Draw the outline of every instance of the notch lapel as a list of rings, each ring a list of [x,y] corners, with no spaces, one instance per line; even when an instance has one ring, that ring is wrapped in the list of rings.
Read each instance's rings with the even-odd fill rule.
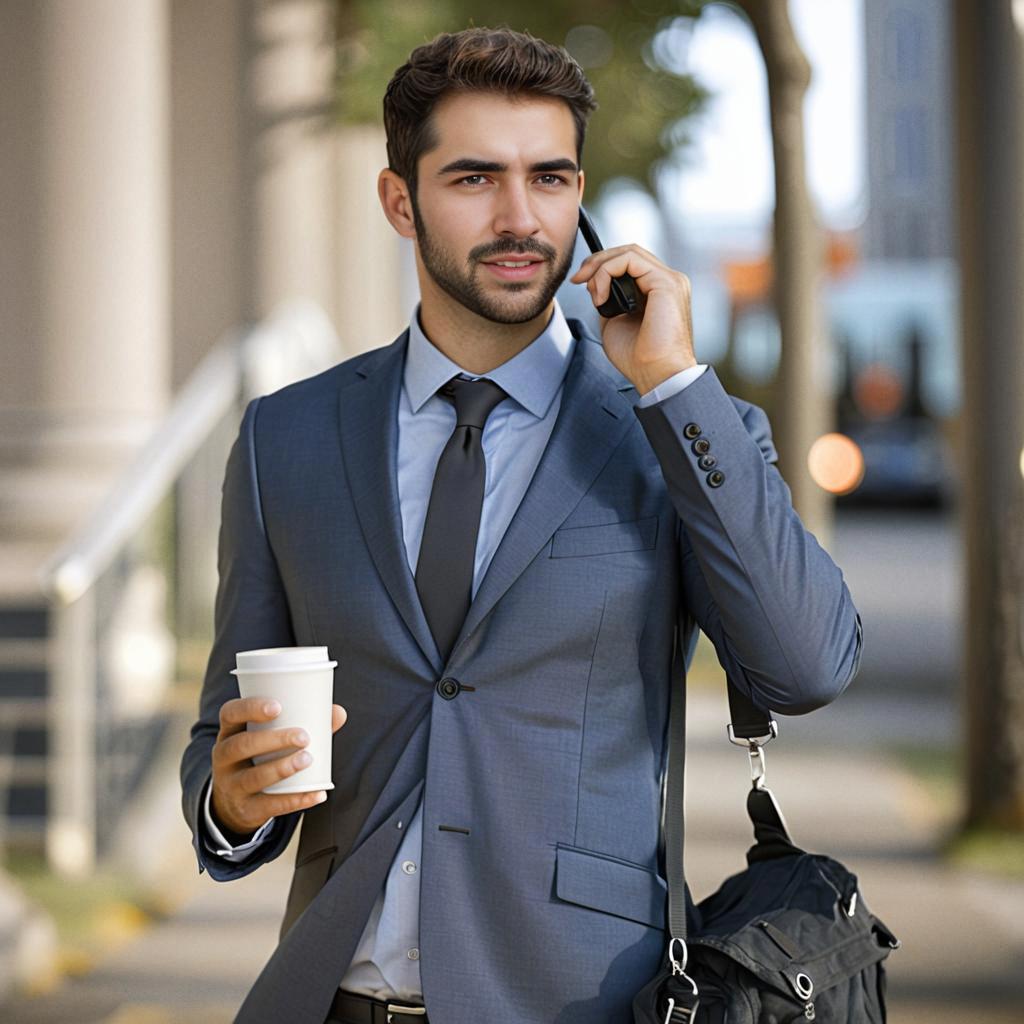
[[[339,396],[340,443],[350,490],[367,548],[386,588],[406,625],[436,673],[441,673],[442,662],[424,614],[407,561],[397,486],[397,429],[398,408],[408,333],[408,329],[389,346],[357,369],[361,379],[341,389]]]
[[[578,504],[635,421],[631,402],[621,392],[633,389],[631,384],[609,364],[601,348],[578,320],[569,319],[570,328],[577,340],[564,384],[560,408],[551,435],[530,484],[497,549],[474,598],[449,660],[453,660],[467,636],[474,630],[551,538],[552,534]]]

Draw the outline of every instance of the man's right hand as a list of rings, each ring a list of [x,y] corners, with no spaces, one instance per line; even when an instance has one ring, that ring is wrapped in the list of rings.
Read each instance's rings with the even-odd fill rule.
[[[212,753],[212,779],[211,808],[216,822],[238,837],[249,836],[272,817],[312,807],[326,799],[325,790],[293,794],[264,794],[264,788],[308,766],[309,753],[304,750],[255,765],[252,757],[290,748],[304,748],[310,739],[302,729],[273,729],[246,731],[247,722],[271,722],[280,712],[280,704],[262,698],[235,698],[224,703],[219,712],[220,729]],[[347,720],[346,710],[336,703],[332,708],[332,733],[337,731]]]

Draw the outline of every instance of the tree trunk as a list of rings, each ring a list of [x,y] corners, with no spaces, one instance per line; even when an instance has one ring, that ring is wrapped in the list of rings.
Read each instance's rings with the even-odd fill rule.
[[[781,335],[780,400],[775,425],[780,469],[792,491],[794,504],[805,525],[826,546],[831,532],[831,497],[811,480],[806,458],[813,442],[830,428],[832,417],[829,404],[827,372],[827,335],[820,305],[820,288],[823,272],[823,239],[807,187],[802,109],[812,72],[793,32],[786,0],[732,0],[747,16],[759,43],[767,73],[775,173],[774,264],[774,298]]]
[[[967,760],[967,824],[1024,830],[1024,479],[1024,300],[1020,284],[1024,270],[1024,130],[1020,114],[1024,91],[1024,65],[1020,27],[1015,24],[1010,1],[999,3],[956,3],[955,10],[957,148],[959,180],[961,291],[965,429],[962,470],[962,504],[967,566],[965,659],[964,663]]]

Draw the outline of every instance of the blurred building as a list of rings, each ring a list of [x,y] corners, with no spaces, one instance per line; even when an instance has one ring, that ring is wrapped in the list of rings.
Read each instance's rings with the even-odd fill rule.
[[[863,257],[869,260],[920,260],[953,257],[955,250],[955,212],[953,204],[952,117],[953,108],[951,6],[934,0],[864,0],[866,109],[865,117],[868,158],[869,209],[863,230]]]
[[[0,7],[0,335],[3,357],[0,379],[0,844],[45,845],[56,868],[85,872],[113,841],[120,819],[145,784],[146,765],[164,738],[174,683],[201,677],[203,640],[212,627],[209,604],[215,577],[215,537],[224,460],[246,389],[242,352],[261,351],[263,389],[392,340],[408,317],[400,286],[401,251],[375,200],[375,177],[386,161],[382,130],[340,127],[334,104],[336,4],[329,0],[6,0]],[[182,660],[181,638],[195,627],[199,656]]]

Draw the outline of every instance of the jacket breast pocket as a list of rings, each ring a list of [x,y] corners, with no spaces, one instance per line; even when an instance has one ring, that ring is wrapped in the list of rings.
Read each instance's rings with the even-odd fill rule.
[[[550,558],[574,557],[653,549],[656,543],[658,528],[658,516],[652,516],[640,520],[617,522],[592,526],[563,528],[553,534]]]
[[[666,926],[667,885],[659,876],[641,866],[577,848],[558,845],[556,851],[555,891],[558,899],[638,922],[662,931]]]

